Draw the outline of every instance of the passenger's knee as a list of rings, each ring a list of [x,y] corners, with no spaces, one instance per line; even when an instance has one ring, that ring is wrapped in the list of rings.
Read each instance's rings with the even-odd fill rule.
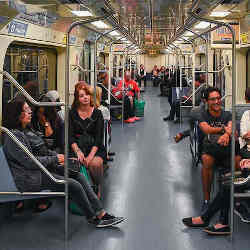
[[[202,157],[202,161],[204,169],[205,168],[211,168],[213,166],[214,162],[214,158],[211,156],[207,154],[203,154]]]

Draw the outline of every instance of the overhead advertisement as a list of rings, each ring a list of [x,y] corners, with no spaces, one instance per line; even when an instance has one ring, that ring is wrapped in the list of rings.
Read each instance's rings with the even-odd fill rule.
[[[228,44],[232,43],[232,35],[230,31],[227,27],[223,26],[221,27],[220,27],[214,31],[212,31],[211,38],[213,44]],[[235,33],[236,43],[239,43],[240,32],[239,31],[239,23],[229,23],[233,29]]]

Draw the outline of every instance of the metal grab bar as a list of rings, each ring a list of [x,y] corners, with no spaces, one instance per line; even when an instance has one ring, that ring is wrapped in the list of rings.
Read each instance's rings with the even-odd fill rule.
[[[222,101],[228,97],[232,96],[232,94],[228,94],[224,96],[221,98]]]
[[[117,101],[121,104],[122,104],[122,101],[121,101],[114,96],[111,91],[102,84],[102,87],[106,90],[107,90],[110,95]],[[124,89],[123,91],[125,92]],[[122,90],[121,89],[121,91],[122,91]],[[109,104],[110,106],[110,103]]]
[[[0,192],[0,195],[21,195],[30,196],[37,195],[44,196],[42,195],[46,196],[50,195],[57,196],[65,196],[65,193],[63,192]]]
[[[75,68],[72,69],[73,71],[78,68],[80,71],[85,72],[96,72],[93,70],[88,70],[83,68],[79,65],[72,64],[71,66]],[[98,72],[108,72],[108,70],[95,70]]]
[[[181,104],[184,104],[185,103],[192,98],[193,94],[195,95],[205,84],[206,86],[206,83],[204,83],[198,87],[195,91],[195,92],[190,95],[184,102],[181,102]]]
[[[219,73],[223,71],[224,69],[228,67],[228,68],[232,67],[230,65],[227,65],[223,66],[220,70],[216,71],[208,71],[208,73]],[[194,72],[201,73],[206,73],[206,71],[196,71]]]
[[[66,182],[65,180],[61,180],[57,179],[41,164],[36,158],[28,149],[28,148],[21,143],[11,131],[6,128],[2,126],[0,126],[0,130],[4,131],[19,147],[23,150],[30,159],[34,161],[37,166],[54,182],[60,184],[65,184]]]
[[[7,72],[5,71],[0,71],[0,74],[4,75],[22,94],[34,105],[37,106],[63,106],[66,105],[62,102],[38,102],[32,98],[20,84]]]

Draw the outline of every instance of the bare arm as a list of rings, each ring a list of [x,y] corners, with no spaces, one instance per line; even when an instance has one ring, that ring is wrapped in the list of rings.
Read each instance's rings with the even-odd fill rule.
[[[221,132],[222,132],[223,128],[221,127],[214,127],[210,126],[207,122],[201,122],[199,125],[200,129],[204,132],[202,133],[209,134],[217,134]]]

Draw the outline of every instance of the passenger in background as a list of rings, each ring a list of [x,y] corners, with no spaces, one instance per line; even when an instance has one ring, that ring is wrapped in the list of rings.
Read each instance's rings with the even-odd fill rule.
[[[3,122],[4,126],[9,129],[17,138],[41,163],[45,167],[52,172],[54,177],[64,181],[64,177],[53,173],[64,171],[63,167],[64,163],[64,155],[48,149],[43,142],[43,140],[32,131],[30,127],[32,111],[28,104],[26,103],[24,98],[18,98],[7,104],[5,118]],[[65,185],[53,182],[46,174],[42,172],[38,166],[20,148],[7,134],[4,138],[4,142],[3,149],[17,187],[20,192],[39,192],[43,190],[49,190],[57,192],[65,192]],[[93,225],[100,228],[115,225],[123,221],[125,219],[121,217],[115,217],[107,213],[83,175],[79,173],[74,174],[74,179],[70,178],[67,178],[69,197],[85,212],[88,222]],[[48,205],[47,208],[43,208],[43,211],[49,207]]]
[[[140,89],[135,81],[131,79],[131,75],[129,71],[126,71],[124,75],[124,81],[122,80],[118,83],[117,88],[118,90],[122,91],[123,86],[123,82],[124,84],[126,98],[124,98],[128,100],[124,100],[124,109],[126,110],[124,116],[124,122],[128,123],[132,123],[140,120],[140,118],[135,116],[134,109],[134,100],[135,98],[140,99]],[[128,107],[128,101],[129,99],[130,107]],[[121,93],[120,98],[122,98],[122,94]]]
[[[138,83],[140,88],[141,86],[141,82],[143,79],[144,83],[144,87],[146,87],[146,72],[145,68],[143,64],[142,65],[141,63],[140,68],[138,72]]]
[[[57,112],[57,111],[56,107],[52,106],[53,107],[36,107],[34,110],[34,115],[32,118],[32,125],[35,130],[40,132],[43,136],[44,140],[46,143],[48,148],[52,150],[56,150],[58,152],[62,153],[64,150],[64,124]],[[40,99],[41,102],[51,102],[51,99],[43,95]]]
[[[106,151],[103,145],[103,140],[104,122],[102,112],[94,107],[93,88],[83,81],[81,81],[75,85],[74,100],[69,115],[69,144],[73,152],[77,157],[80,162],[86,166],[90,171],[91,176],[97,188],[96,192],[99,198],[101,195],[101,184],[103,180],[103,161],[106,160]]]
[[[213,170],[214,167],[219,164],[227,168],[230,166],[230,162],[224,160],[231,160],[231,147],[230,145],[232,133],[232,116],[230,112],[222,110],[221,101],[221,93],[219,89],[211,87],[207,89],[205,98],[208,106],[208,110],[204,111],[200,117],[199,126],[202,131],[205,135],[203,142],[202,153],[202,181],[204,197],[204,201],[202,209],[203,213],[206,210],[209,204]],[[236,147],[235,168],[239,168],[239,162],[241,158],[239,155],[239,146],[236,142]]]
[[[176,115],[176,120],[173,122],[177,123],[180,122],[180,108],[181,102],[182,102],[184,106],[192,106],[192,100],[191,95],[192,97],[193,91],[191,87],[190,89],[186,96],[181,96],[181,98],[174,101],[172,103],[169,116],[168,116],[162,119],[165,121],[173,121]],[[205,85],[202,89],[202,87],[196,92],[195,97],[195,104],[197,107],[200,103],[202,98],[202,92],[205,88]],[[201,86],[200,77],[196,76],[195,83],[195,89],[197,89]]]
[[[242,116],[240,123],[240,136],[239,140],[240,146],[240,153],[242,158],[245,159],[250,159],[250,108],[249,106],[249,110],[245,111]],[[247,88],[245,92],[245,99],[247,104],[250,104],[250,88]]]
[[[58,91],[54,90],[51,90],[47,92],[45,96],[49,98],[51,102],[61,102],[60,97]],[[64,123],[65,117],[65,113],[63,108],[65,107],[60,106],[56,106],[56,109],[59,116]]]
[[[101,111],[104,119],[105,122],[106,120],[106,127],[104,128],[108,130],[103,132],[105,133],[106,131],[106,135],[108,136],[107,142],[108,144],[108,148],[110,148],[111,144],[111,125],[110,114],[109,110],[106,106],[102,105],[101,96],[102,98],[102,88],[101,88],[97,86],[96,89],[96,100],[95,107]],[[113,161],[113,158],[108,157],[116,154],[112,152],[107,152],[107,161]],[[106,163],[105,165],[107,166]]]

